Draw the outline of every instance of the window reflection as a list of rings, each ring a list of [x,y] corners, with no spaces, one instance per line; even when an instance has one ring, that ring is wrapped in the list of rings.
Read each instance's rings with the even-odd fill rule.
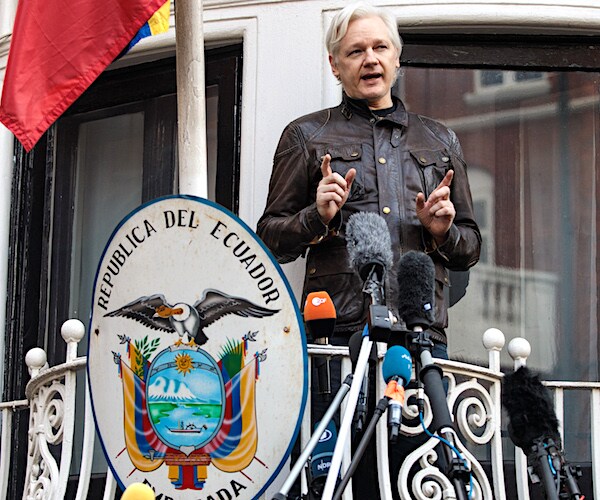
[[[486,364],[488,356],[481,344],[481,336],[487,328],[496,327],[504,332],[508,341],[517,335],[527,338],[533,346],[528,365],[550,378],[577,380],[598,380],[597,345],[597,196],[596,179],[599,168],[597,153],[599,88],[599,73],[482,70],[405,67],[398,88],[410,110],[438,119],[457,132],[468,164],[475,209],[484,240],[481,262],[472,270],[467,295],[450,310],[449,345],[451,357]],[[480,95],[483,87],[506,87],[510,83],[511,93]],[[503,353],[503,365],[513,365],[507,353]]]
[[[502,71],[494,70],[487,70],[479,72],[480,85],[483,86],[501,85],[503,82],[503,77],[504,75]]]

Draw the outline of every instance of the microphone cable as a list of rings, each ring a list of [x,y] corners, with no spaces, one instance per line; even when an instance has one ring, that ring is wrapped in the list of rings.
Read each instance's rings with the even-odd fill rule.
[[[425,424],[423,414],[420,410],[419,415],[419,419],[422,427],[426,435],[431,438],[436,438],[442,443],[450,448],[454,453],[458,459],[462,461],[466,469],[471,470],[469,467],[469,462],[455,446],[443,437],[436,434],[431,433]],[[472,471],[469,474],[469,491],[468,498],[471,499],[472,497],[474,487]]]

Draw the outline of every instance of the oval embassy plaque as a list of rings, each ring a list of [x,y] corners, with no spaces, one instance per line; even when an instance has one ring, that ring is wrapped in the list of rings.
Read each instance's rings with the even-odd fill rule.
[[[118,225],[106,246],[95,278],[88,350],[88,380],[96,427],[108,462],[121,488],[139,482],[151,485],[158,498],[209,500],[258,497],[278,474],[289,455],[298,431],[307,396],[307,350],[300,312],[283,273],[260,239],[235,215],[208,200],[180,194],[158,199],[137,208]]]

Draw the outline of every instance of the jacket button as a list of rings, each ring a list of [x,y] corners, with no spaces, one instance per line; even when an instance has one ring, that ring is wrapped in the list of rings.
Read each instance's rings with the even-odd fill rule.
[[[309,275],[314,275],[316,272],[316,268],[312,267],[313,268],[309,268],[307,272],[308,272]]]
[[[422,156],[419,159],[420,162],[424,164],[427,162],[426,158]]]
[[[442,159],[442,161],[447,162],[451,159],[447,156],[443,156]]]
[[[384,214],[388,214],[392,211],[391,210],[390,208],[386,206],[387,207],[383,207],[382,211]]]
[[[353,157],[358,157],[359,155],[359,153],[357,152],[352,152],[350,156]]]
[[[386,163],[386,159],[384,157],[380,157],[378,160],[378,161],[380,164],[384,164]]]

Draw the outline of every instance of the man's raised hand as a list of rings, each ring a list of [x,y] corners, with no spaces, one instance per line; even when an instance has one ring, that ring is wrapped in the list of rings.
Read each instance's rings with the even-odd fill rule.
[[[417,216],[422,225],[427,229],[434,238],[437,244],[440,245],[445,241],[446,235],[450,228],[456,215],[455,207],[450,199],[450,187],[454,174],[454,170],[449,170],[446,174],[444,178],[426,200],[422,192],[418,193],[416,200],[416,210]]]
[[[331,165],[331,156],[327,153],[323,158],[321,166],[321,172],[323,176],[317,187],[316,200],[317,209],[323,223],[328,225],[347,200],[350,192],[351,187],[356,175],[356,170],[353,168],[348,171],[344,178],[338,173],[332,172]]]

